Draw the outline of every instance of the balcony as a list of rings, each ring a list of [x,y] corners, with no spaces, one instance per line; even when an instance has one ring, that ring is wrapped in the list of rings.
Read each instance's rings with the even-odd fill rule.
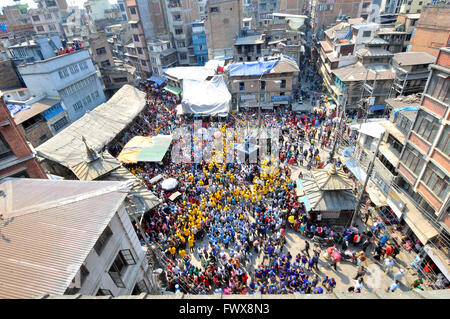
[[[174,12],[180,12],[182,11],[182,7],[181,0],[168,0],[167,2],[167,6],[169,10],[169,11]]]

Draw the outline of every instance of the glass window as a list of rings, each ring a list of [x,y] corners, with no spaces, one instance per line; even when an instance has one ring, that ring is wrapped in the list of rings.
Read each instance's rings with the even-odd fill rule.
[[[112,236],[113,234],[109,226],[108,225],[98,239],[95,245],[94,244],[94,249],[98,255],[101,255],[101,253],[109,240]]]
[[[133,38],[135,42],[139,42],[139,36],[135,34],[134,36],[133,34]]]
[[[363,31],[363,35],[362,35],[364,38],[372,36],[371,35],[371,31],[370,30],[368,31]]]
[[[425,162],[421,154],[416,150],[408,144],[407,145],[401,159],[401,160],[405,165],[407,167],[413,172],[417,175],[419,174]]]
[[[450,90],[449,88],[450,84],[450,80],[446,74],[439,72],[434,71],[431,79],[428,86],[427,91],[426,93],[432,96],[437,99],[446,103],[450,103]]]
[[[440,150],[445,154],[448,156],[450,156],[450,126],[447,125],[442,133],[442,134],[439,140],[437,147]]]
[[[443,201],[447,195],[449,191],[449,177],[437,167],[437,166],[430,162],[427,167],[424,173],[422,180],[432,192],[438,196]]]
[[[83,105],[81,101],[76,102],[73,106],[74,110],[77,111],[82,109]]]
[[[134,7],[129,7],[130,13],[132,14],[136,14],[136,8]]]
[[[52,126],[55,131],[56,132],[57,132],[63,128],[67,125],[69,124],[67,119],[68,118],[64,117],[54,123]]]
[[[96,51],[96,53],[100,55],[105,54],[106,54],[106,50],[105,47],[100,47],[102,48],[97,48]]]
[[[239,85],[239,90],[241,91],[245,90],[245,82],[240,82]]]
[[[127,266],[136,264],[134,257],[129,249],[124,249],[119,252],[116,258],[110,268],[109,273],[116,286],[120,288],[126,288],[122,280],[122,276],[123,276],[127,268]]]
[[[439,127],[438,119],[437,119],[433,116],[422,110],[419,110],[419,111],[414,127],[414,131],[415,131],[426,140],[430,143],[434,143],[433,142],[437,134]]]

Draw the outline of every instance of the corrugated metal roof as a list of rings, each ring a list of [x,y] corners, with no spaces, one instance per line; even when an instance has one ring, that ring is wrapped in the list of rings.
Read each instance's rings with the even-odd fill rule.
[[[53,137],[36,148],[38,155],[61,164],[67,167],[71,167],[83,162],[86,153],[84,144],[82,140],[83,135],[92,149],[98,152],[132,121],[145,107],[145,93],[129,85],[124,85],[119,91],[115,93],[111,99],[88,112],[78,120]]]
[[[104,175],[121,166],[120,162],[119,162],[111,155],[106,151],[101,154],[97,160],[90,162],[83,161],[76,165],[70,168],[72,172],[76,175],[79,180],[85,180],[87,181],[96,179]]]
[[[17,125],[22,123],[27,120],[44,111],[50,108],[59,102],[60,102],[60,100],[45,98],[41,100],[33,103],[32,103],[28,109],[24,109],[14,115],[14,120]]]
[[[426,52],[400,52],[395,54],[393,59],[400,65],[411,65],[426,64],[430,64],[435,63],[436,59],[436,57]]]
[[[34,179],[6,179],[0,183],[0,190],[4,190],[6,197],[0,197],[0,207],[6,208],[3,218],[15,217],[6,226],[2,221],[1,233],[4,237],[0,241],[0,298],[33,298],[46,293],[61,295],[69,285],[99,237],[127,195],[129,187],[125,183],[40,180]]]

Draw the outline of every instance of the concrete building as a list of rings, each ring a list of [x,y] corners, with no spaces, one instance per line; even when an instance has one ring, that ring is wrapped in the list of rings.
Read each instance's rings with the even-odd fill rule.
[[[403,14],[412,14],[421,13],[423,7],[428,3],[430,3],[428,1],[420,0],[404,0],[401,5],[400,8],[399,12]]]
[[[31,21],[37,35],[59,34],[63,38],[64,34],[64,30],[62,26],[62,16],[66,11],[68,7],[66,1],[66,0],[55,1],[43,0],[34,0],[38,4],[38,8],[29,10],[29,14],[31,17]]]
[[[23,134],[19,128],[15,123],[10,111],[3,100],[3,94],[0,90],[0,179],[7,177],[15,177],[38,178],[46,179],[47,177],[44,171],[36,157],[35,152],[28,144]]]
[[[161,78],[164,73],[164,69],[177,65],[178,60],[177,55],[177,49],[173,48],[170,41],[156,39],[148,43],[148,50],[150,58],[152,69],[152,75]]]
[[[395,95],[408,95],[423,92],[429,73],[429,65],[435,62],[436,58],[433,56],[425,52],[404,52],[402,53],[398,53],[394,55],[392,62],[395,74],[393,85],[395,91]]]
[[[130,185],[123,182],[107,182],[23,179],[10,179],[0,182],[0,188],[6,195],[0,199],[0,206],[7,209],[2,211],[4,218],[21,217],[1,230],[2,234],[10,239],[9,243],[1,241],[0,250],[3,257],[1,270],[2,286],[0,293],[1,298],[33,298],[47,292],[58,295],[81,293],[94,296],[98,295],[119,296],[146,292],[158,293],[159,289],[146,257],[146,250],[141,246],[125,205],[127,194],[130,190]],[[35,228],[34,232],[26,232],[30,227]],[[30,265],[35,265],[30,273]]]
[[[200,15],[199,4],[197,0],[168,0],[166,4],[167,19],[174,46],[177,51],[179,65],[197,65],[197,58],[194,52],[192,40],[192,22],[200,20]]]
[[[49,98],[45,96],[32,96],[27,88],[18,88],[20,89],[3,90],[5,102],[14,112],[13,118],[15,123],[23,133],[26,139],[34,147],[38,146],[55,135],[70,124],[70,120],[66,111],[62,104],[61,100]]]
[[[161,38],[169,41],[169,29],[165,9],[166,11],[166,4],[161,0],[126,0],[126,4],[132,38],[138,62],[134,65],[142,79],[151,75],[152,70],[149,53],[148,52],[147,39]]]
[[[416,27],[416,31],[411,39],[411,51],[422,51],[427,52],[437,57],[440,48],[450,46],[450,5],[446,4],[440,4],[436,5],[428,5],[424,7]]]
[[[241,22],[243,18],[242,5],[241,0],[209,0],[207,4],[208,19],[205,22],[205,28],[208,47],[208,57],[210,60],[220,56],[225,57],[233,56],[233,48],[241,26]]]
[[[84,7],[87,13],[91,18],[93,21],[106,19],[106,15],[105,11],[111,9],[111,5],[109,1],[107,0],[86,0],[88,1],[84,2]]]
[[[208,61],[208,50],[205,30],[204,21],[197,21],[192,23],[192,42],[194,54],[196,57],[197,65],[202,66]]]
[[[256,61],[261,57],[270,55],[270,51],[267,47],[265,39],[265,34],[260,34],[250,35],[249,33],[245,33],[248,35],[238,37],[234,45],[234,61],[239,62],[245,62]]]
[[[277,106],[285,106],[290,103],[292,94],[297,85],[297,81],[299,69],[297,63],[291,59],[283,56],[266,58],[262,62],[270,71],[263,74],[257,73],[248,73],[245,69],[260,62],[255,61],[251,62],[235,63],[231,64],[228,68],[228,78],[230,91],[232,95],[232,106],[234,110],[242,108],[257,107],[264,109],[272,109]],[[277,64],[273,65],[276,60]]]
[[[61,99],[67,110],[70,120],[73,122],[80,118],[88,110],[92,110],[106,100],[99,77],[90,57],[89,53],[85,48],[72,53],[66,54],[35,62],[20,65],[18,69],[27,87],[34,96],[46,96]]]
[[[7,31],[1,31],[0,35],[7,36],[11,39],[16,38],[24,38],[33,36],[35,33],[30,17],[28,13],[28,4],[18,4],[11,6],[6,6],[2,8],[3,12],[4,19],[6,19],[7,25]]]
[[[311,17],[312,32],[317,35],[320,40],[323,36],[322,31],[336,23],[338,19],[342,17],[355,18],[361,17],[365,19],[369,17],[371,11],[372,0],[363,1],[349,0],[333,0],[329,1],[323,0],[318,0],[313,2]]]
[[[62,15],[62,22],[61,24],[64,31],[65,36],[70,43],[74,39],[81,39],[86,40],[88,36],[89,32],[89,26],[85,22],[87,19],[86,15],[84,11],[78,7],[69,7],[67,14]]]
[[[119,7],[122,17],[123,21],[128,21],[128,16],[126,8],[125,0],[118,0],[117,3]]]
[[[94,62],[98,67],[102,77],[102,80],[105,86],[105,94],[110,98],[119,88],[125,84],[133,84],[134,78],[135,68],[129,65],[125,64],[121,60],[115,60],[113,57],[111,48],[106,38],[105,32],[92,33],[88,40],[90,48],[89,48]],[[116,61],[121,64],[116,66]]]

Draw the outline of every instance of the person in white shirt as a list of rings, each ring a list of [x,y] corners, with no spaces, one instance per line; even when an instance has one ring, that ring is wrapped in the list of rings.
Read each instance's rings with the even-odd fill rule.
[[[393,265],[394,267],[394,261],[389,257],[387,257],[384,262],[385,267],[384,271],[385,269],[386,274],[390,273],[390,270],[391,272]]]
[[[396,273],[394,275],[394,280],[396,280],[400,282],[401,280],[405,275],[404,271],[405,270],[401,269]]]
[[[357,280],[354,280],[354,290],[359,290],[357,291],[361,292],[363,287],[363,282],[362,278],[358,278]]]

